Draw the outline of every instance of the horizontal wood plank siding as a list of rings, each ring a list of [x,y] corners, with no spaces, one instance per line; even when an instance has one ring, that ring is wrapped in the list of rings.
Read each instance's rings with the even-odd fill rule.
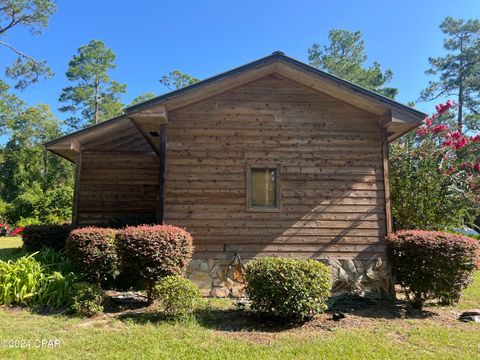
[[[309,258],[370,258],[385,255],[385,209],[381,131],[378,122],[378,117],[278,76],[270,76],[263,79],[193,105],[169,113],[165,207],[165,218],[167,223],[185,227],[193,234],[196,258],[230,258],[236,250],[245,258],[256,256],[279,256]],[[279,165],[281,184],[281,206],[278,212],[253,212],[246,209],[246,168],[250,165]]]
[[[78,190],[77,221],[79,225],[108,225],[134,217],[141,218],[154,217],[156,213],[158,190],[158,158],[155,154],[144,152],[105,152],[83,151],[82,156],[82,170],[80,176],[80,184]]]

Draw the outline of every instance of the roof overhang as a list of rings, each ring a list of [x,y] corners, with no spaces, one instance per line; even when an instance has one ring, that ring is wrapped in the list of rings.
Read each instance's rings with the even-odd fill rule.
[[[427,114],[337,77],[286,56],[282,53],[276,52],[271,55],[189,86],[126,108],[124,115],[81,130],[45,144],[48,149],[70,160],[74,159],[75,154],[90,137],[103,136],[110,131],[114,131],[122,123],[130,121],[136,126],[156,152],[159,148],[159,138],[156,133],[160,130],[160,125],[168,122],[168,112],[182,108],[244,85],[270,75],[276,74],[333,97],[378,116],[381,126],[386,128],[389,141],[392,141],[420,125]]]

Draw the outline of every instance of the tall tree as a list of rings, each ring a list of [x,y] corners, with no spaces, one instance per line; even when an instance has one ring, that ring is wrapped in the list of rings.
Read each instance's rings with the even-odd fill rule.
[[[313,44],[308,50],[309,61],[310,65],[328,72],[365,88],[380,93],[393,99],[399,91],[394,88],[384,86],[391,81],[393,74],[389,68],[383,72],[378,62],[374,62],[372,66],[364,66],[368,58],[365,49],[365,45],[360,31],[354,32],[344,30],[334,29],[329,32],[329,38],[330,44],[322,47],[317,43]]]
[[[179,89],[195,83],[200,80],[178,70],[174,70],[167,75],[162,76],[162,78],[158,81],[170,90]]]
[[[41,34],[42,30],[48,26],[49,18],[55,13],[56,9],[55,1],[49,0],[0,0],[0,39],[0,45],[5,48],[14,53],[17,58],[13,65],[6,68],[5,72],[7,76],[17,81],[15,87],[18,89],[23,89],[32,83],[37,82],[41,76],[47,77],[51,77],[53,74],[44,61],[37,60],[33,57],[17,47],[17,46],[3,40],[12,29],[17,28],[25,28],[29,30],[32,35],[36,35]]]
[[[468,129],[480,129],[480,22],[476,20],[453,19],[452,17],[448,17],[440,24],[440,28],[445,35],[443,46],[447,53],[444,57],[429,57],[430,68],[426,72],[427,74],[437,76],[437,81],[430,81],[428,87],[421,93],[421,100],[430,101],[438,98],[455,97],[458,102],[456,119],[458,131],[462,131],[465,124]]]
[[[11,125],[11,135],[3,150],[3,161],[0,165],[0,178],[2,185],[1,197],[7,201],[11,201],[21,194],[31,191],[36,191],[44,194],[48,191],[63,185],[72,185],[72,167],[64,160],[47,152],[42,143],[55,138],[61,135],[59,120],[54,117],[47,105],[41,105],[26,108],[20,112]]]
[[[105,46],[104,42],[97,40],[93,40],[88,44],[80,47],[77,54],[70,60],[68,70],[66,74],[68,80],[77,83],[73,86],[65,87],[62,91],[59,101],[67,104],[59,109],[59,111],[72,113],[72,116],[67,120],[67,124],[75,130],[89,124],[96,124],[121,113],[123,105],[120,101],[120,95],[126,93],[126,85],[113,80],[109,77],[109,71],[116,68],[115,62],[115,55],[113,51]]]

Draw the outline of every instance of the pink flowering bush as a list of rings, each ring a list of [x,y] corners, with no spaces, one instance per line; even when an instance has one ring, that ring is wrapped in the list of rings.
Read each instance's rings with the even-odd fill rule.
[[[19,235],[24,229],[24,227],[19,227],[13,228],[8,225],[9,224],[4,223],[0,223],[0,237],[11,237]]]
[[[436,107],[437,112],[425,119],[424,124],[414,132],[410,133],[390,146],[390,168],[392,209],[397,229],[413,229],[417,228],[435,230],[451,227],[473,226],[475,219],[479,215],[480,203],[479,189],[480,183],[480,134],[465,134],[459,129],[452,129],[447,122],[449,111],[457,105],[447,100],[446,104],[441,104]]]

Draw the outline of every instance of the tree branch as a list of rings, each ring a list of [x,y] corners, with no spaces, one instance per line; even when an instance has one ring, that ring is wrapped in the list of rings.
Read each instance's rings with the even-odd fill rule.
[[[21,57],[28,59],[31,63],[33,63],[36,68],[38,64],[37,62],[34,58],[27,54],[20,51],[11,45],[2,41],[0,41],[0,45],[4,45],[5,46],[14,52]]]

